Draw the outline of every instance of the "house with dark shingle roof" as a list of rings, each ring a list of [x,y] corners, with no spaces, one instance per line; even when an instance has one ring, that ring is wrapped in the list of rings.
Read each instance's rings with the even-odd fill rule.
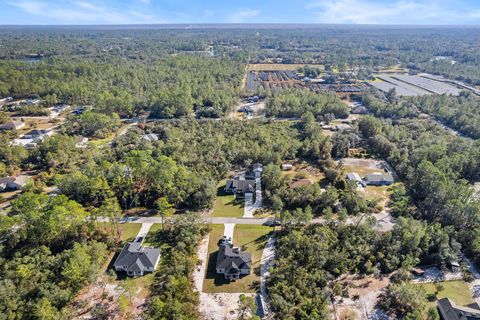
[[[233,245],[227,242],[223,242],[219,244],[219,249],[217,257],[216,268],[217,274],[224,274],[225,278],[229,280],[239,279],[241,275],[246,275],[250,274],[251,270],[252,260],[251,254],[246,252],[242,252],[240,248],[234,248]]]
[[[247,193],[251,193],[253,194],[255,189],[256,181],[252,179],[246,179],[245,176],[239,175],[241,176],[237,176],[233,179],[229,179],[226,183],[225,192],[230,194],[234,194],[236,198],[244,198]]]
[[[253,198],[255,195],[255,189],[260,187],[261,183],[260,181],[263,170],[263,165],[259,163],[254,163],[251,167],[245,174],[240,174],[236,176],[232,179],[227,180],[226,183],[225,192],[229,194],[234,194],[236,198]]]
[[[440,316],[442,320],[480,320],[480,306],[476,303],[470,304],[463,307],[457,306],[448,298],[444,298],[437,301],[437,308],[439,312]]]
[[[143,276],[145,272],[151,272],[155,271],[158,265],[160,258],[160,249],[142,246],[141,242],[128,242],[124,247],[117,258],[114,264],[115,271],[121,271],[125,272],[130,276]]]

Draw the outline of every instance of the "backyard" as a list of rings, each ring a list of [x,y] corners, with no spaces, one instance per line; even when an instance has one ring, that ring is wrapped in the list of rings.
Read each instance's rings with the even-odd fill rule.
[[[474,301],[471,295],[471,291],[468,284],[464,281],[457,280],[451,281],[438,282],[439,285],[441,285],[441,289],[436,296],[438,300],[447,297],[460,306],[465,306],[465,305],[473,303]],[[425,289],[427,296],[430,294],[435,294],[437,289],[434,283],[427,283],[423,284],[418,284]],[[428,304],[433,307],[436,303],[436,301],[432,301]]]
[[[385,173],[383,166],[387,166],[385,162],[380,160],[371,159],[347,158],[341,159],[345,173],[355,172],[362,178],[369,174],[378,172]],[[379,200],[382,205],[385,206],[388,204],[388,200],[391,194],[391,186],[368,186],[364,188],[364,190],[366,199],[371,200],[375,199]]]
[[[233,244],[239,247],[243,250],[252,254],[252,273],[236,281],[230,282],[224,279],[224,275],[217,275],[215,267],[218,248],[218,241],[222,238],[224,231],[224,225],[213,225],[211,230],[208,251],[208,265],[203,287],[203,292],[210,293],[228,292],[229,293],[254,293],[258,291],[260,280],[260,262],[263,249],[267,240],[267,236],[272,229],[269,227],[258,225],[236,225],[234,229]]]

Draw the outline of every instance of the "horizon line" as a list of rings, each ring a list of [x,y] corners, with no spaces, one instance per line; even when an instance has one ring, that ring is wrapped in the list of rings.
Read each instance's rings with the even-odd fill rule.
[[[139,23],[117,24],[110,24],[106,23],[102,24],[0,24],[0,28],[7,27],[111,27],[146,26],[180,26],[184,27],[219,26],[299,26],[309,27],[320,26],[361,26],[374,27],[470,27],[468,28],[476,27],[480,27],[480,24],[386,24],[364,23],[288,23],[268,22],[254,23],[256,22],[234,23],[215,22],[195,23],[185,23],[181,22],[179,23]]]

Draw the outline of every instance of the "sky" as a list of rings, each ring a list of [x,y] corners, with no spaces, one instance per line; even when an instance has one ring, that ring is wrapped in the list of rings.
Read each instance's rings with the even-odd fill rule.
[[[120,24],[227,23],[302,23],[341,24],[384,24],[425,25],[480,25],[480,0],[308,0],[0,0],[0,25],[75,25]]]

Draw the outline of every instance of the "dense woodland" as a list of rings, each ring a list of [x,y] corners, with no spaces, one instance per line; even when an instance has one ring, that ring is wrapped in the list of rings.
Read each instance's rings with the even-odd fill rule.
[[[377,233],[367,223],[359,226],[335,225],[312,225],[288,231],[284,230],[280,233],[278,241],[277,260],[268,281],[268,285],[273,305],[277,312],[278,319],[324,319],[329,317],[328,305],[335,296],[342,296],[346,290],[338,280],[341,275],[350,274],[378,275],[398,270],[405,272],[418,263],[432,263],[440,265],[450,259],[455,258],[460,249],[460,245],[450,238],[447,230],[436,224],[429,225],[409,218],[400,218],[392,231],[384,234]],[[413,319],[432,319],[427,316],[427,309],[425,304],[418,308],[414,308],[401,316],[409,316]],[[398,281],[401,286],[403,282],[400,277]],[[422,300],[414,302],[421,304]]]

